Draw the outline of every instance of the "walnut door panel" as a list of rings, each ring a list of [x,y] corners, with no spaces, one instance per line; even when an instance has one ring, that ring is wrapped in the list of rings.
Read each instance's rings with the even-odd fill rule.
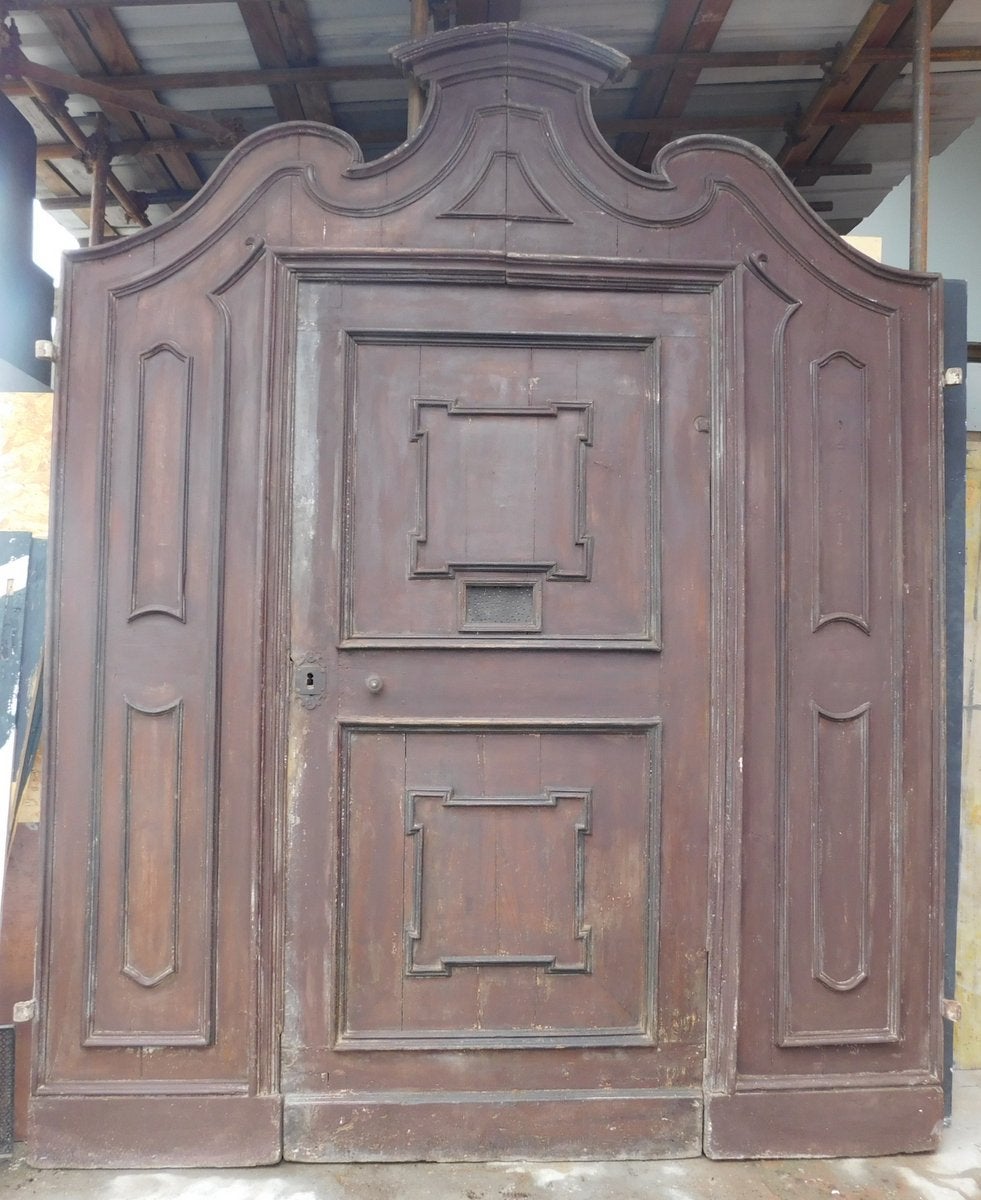
[[[701,1081],[705,1031],[705,920],[709,807],[709,440],[701,430],[713,408],[711,335],[719,316],[709,294],[568,292],[559,305],[538,288],[463,287],[447,280],[425,287],[321,283],[300,274],[293,363],[293,544],[290,639],[296,661],[311,650],[325,663],[326,695],[292,713],[287,985],[305,1000],[287,1011],[283,1064],[291,1156],[312,1155],[351,1093],[398,1099],[408,1088],[436,1098],[467,1083],[512,1104],[516,1074],[576,1116],[577,1094],[594,1088],[635,1089],[653,1111],[670,1094],[674,1145],[687,1146],[699,1111],[688,1103]]]
[[[40,1091],[54,1103],[82,1092],[154,1097],[161,1091],[247,1096],[257,1067],[249,1042],[255,1025],[250,871],[232,872],[230,862],[248,864],[254,852],[259,795],[257,782],[259,614],[242,601],[255,579],[259,496],[244,464],[261,453],[258,384],[249,357],[263,337],[262,306],[265,272],[255,256],[236,250],[207,264],[208,293],[200,308],[180,305],[181,279],[151,279],[113,292],[107,300],[108,360],[103,419],[85,413],[89,449],[79,440],[68,445],[69,472],[98,471],[90,508],[75,481],[76,505],[62,518],[95,569],[75,578],[57,618],[64,638],[93,650],[83,667],[57,677],[58,695],[81,716],[59,725],[59,752],[71,756],[73,770],[59,779],[59,799],[73,832],[54,847],[60,870],[53,887],[70,889],[79,924],[59,930],[60,969],[46,976],[46,998],[59,1032],[50,1039]],[[92,846],[81,862],[70,857],[78,844]]]
[[[785,422],[786,581],[782,622],[786,647],[783,671],[795,673],[795,694],[785,682],[784,875],[782,892],[779,1044],[787,1047],[897,1043],[899,1036],[901,817],[901,660],[899,630],[902,606],[900,508],[895,491],[901,446],[896,395],[899,385],[887,362],[884,349],[896,337],[895,314],[881,306],[851,304],[817,331],[791,318],[786,332],[793,365],[787,387],[805,403],[788,407]]]
[[[344,731],[345,781],[342,848],[342,937],[338,1048],[463,1048],[656,1043],[657,1037],[658,784],[658,729],[483,731]],[[374,757],[405,763],[403,788],[384,790],[377,781],[396,777],[392,768],[378,772]],[[365,878],[389,880],[388,886],[364,888]]]
[[[393,334],[353,332],[347,335],[348,463],[353,513],[345,580],[344,639],[365,645],[396,640],[434,645],[446,639],[531,635],[545,644],[589,641],[656,648],[659,634],[659,570],[656,534],[658,346],[656,337],[613,338],[596,335]],[[415,515],[408,532],[403,517],[408,511]]]

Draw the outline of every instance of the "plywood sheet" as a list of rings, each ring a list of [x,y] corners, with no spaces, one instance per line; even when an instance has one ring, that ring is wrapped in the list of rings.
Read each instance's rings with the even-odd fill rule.
[[[38,536],[47,536],[51,453],[52,413],[52,394],[43,392],[0,392],[0,525],[4,529],[30,532]]]

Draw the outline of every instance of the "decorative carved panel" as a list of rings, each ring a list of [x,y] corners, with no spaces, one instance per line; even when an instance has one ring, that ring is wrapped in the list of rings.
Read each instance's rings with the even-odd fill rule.
[[[557,209],[537,183],[521,155],[504,151],[495,151],[490,156],[476,183],[442,216],[472,219],[490,219],[518,221],[571,223],[569,219]]]
[[[868,977],[870,924],[869,901],[869,704],[849,713],[836,714],[814,707],[814,745],[811,816],[813,832],[812,889],[814,978],[836,992],[853,991]]]
[[[184,621],[188,486],[188,445],[191,427],[192,360],[171,343],[163,343],[140,355],[139,410],[135,464],[135,504],[131,619],[148,613],[161,612]]]
[[[340,1046],[409,1047],[574,1042],[654,1043],[657,1017],[658,799],[659,728],[484,728],[475,730],[436,725],[393,732],[351,728],[344,733],[344,840],[341,847],[346,923],[341,949]],[[387,883],[367,894],[356,884],[370,865]],[[520,997],[536,998],[534,1023],[514,1017],[527,1009]],[[503,988],[513,998],[513,1008],[491,998]]]
[[[806,304],[791,310],[781,333],[792,364],[776,376],[784,394],[776,396],[777,436],[781,444],[782,594],[778,636],[784,663],[779,683],[781,797],[777,1046],[827,1048],[898,1041],[901,928],[902,717],[900,711],[901,510],[896,498],[899,446],[896,375],[885,367],[887,349],[895,335],[895,311],[866,297],[852,296],[834,321],[820,328],[808,322]],[[882,512],[872,539],[872,478],[879,480],[875,501]],[[794,405],[794,396],[808,396],[808,408]],[[824,350],[830,339],[839,339],[836,350]],[[864,361],[877,353],[875,371]]]
[[[147,709],[128,703],[124,791],[125,799],[124,834],[123,973],[144,987],[154,987],[177,970],[180,912],[180,816],[183,720],[183,705],[178,701],[159,709]]]
[[[585,889],[585,837],[591,829],[591,792],[550,789],[538,796],[475,797],[457,796],[449,789],[441,791],[408,791],[405,800],[405,826],[408,842],[404,870],[412,879],[412,908],[405,941],[405,974],[410,975],[449,975],[454,968],[512,966],[543,968],[548,973],[591,973],[591,928],[584,923]],[[546,852],[552,876],[528,872],[518,855],[487,858],[482,848],[494,842],[517,844],[542,841],[550,843]],[[501,909],[520,914],[520,922],[503,932],[498,923]],[[461,895],[467,897],[463,924],[453,910]],[[566,905],[558,894],[563,871],[568,875]],[[569,827],[548,817],[564,818]],[[562,947],[550,953],[550,942]]]
[[[586,451],[592,444],[592,402],[559,403],[521,407],[476,406],[454,401],[420,398],[412,401],[414,417],[411,439],[418,447],[418,524],[410,536],[410,578],[451,577],[460,569],[501,571],[507,569],[536,572],[551,580],[591,580],[593,536],[586,531]],[[515,557],[517,531],[530,519],[534,538],[525,558]],[[483,524],[468,519],[472,508],[493,513],[493,519]],[[566,497],[566,504],[538,505],[538,489],[551,498]],[[551,440],[559,444],[542,446],[540,460],[558,475],[554,478],[539,471],[539,446]],[[430,490],[436,502],[430,506]]]
[[[345,561],[344,622],[348,642],[473,645],[495,635],[530,639],[553,646],[596,641],[643,649],[657,649],[660,617],[658,371],[658,340],[650,336],[604,336],[585,330],[580,334],[350,333],[347,354],[347,480],[350,514]],[[454,581],[462,571],[475,583],[477,572],[536,589],[529,614],[523,621],[481,622],[459,618],[466,599]],[[370,574],[385,579],[385,586],[367,588],[359,580]],[[512,302],[533,312],[528,295]]]
[[[228,368],[230,322],[215,323],[211,304],[196,317],[175,308],[172,336],[157,341],[150,350],[131,355],[127,349],[141,339],[142,287],[120,289],[112,298],[110,334],[119,354],[111,377],[102,502],[107,514],[103,530],[95,741],[97,753],[92,798],[95,847],[89,884],[85,1046],[211,1047],[214,1043],[217,878],[216,863],[221,594],[226,410],[221,373]],[[213,374],[191,368],[203,360],[217,365]]]
[[[868,634],[869,536],[868,456],[870,432],[866,377],[867,365],[844,351],[837,351],[811,364],[813,418],[815,539],[817,548],[814,605],[814,629],[834,621],[850,621]]]

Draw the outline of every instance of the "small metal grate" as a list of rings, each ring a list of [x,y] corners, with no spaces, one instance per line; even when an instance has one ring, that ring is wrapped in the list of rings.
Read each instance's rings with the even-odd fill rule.
[[[465,632],[492,633],[540,633],[542,628],[542,613],[541,580],[478,577],[460,579],[459,602],[460,629]]]
[[[489,585],[468,584],[466,590],[466,620],[468,625],[489,624],[500,626],[526,626],[535,622],[534,585],[495,584]]]
[[[0,1026],[0,1157],[8,1157],[12,1154],[13,1144],[14,1095],[14,1075],[15,1027],[11,1025]]]

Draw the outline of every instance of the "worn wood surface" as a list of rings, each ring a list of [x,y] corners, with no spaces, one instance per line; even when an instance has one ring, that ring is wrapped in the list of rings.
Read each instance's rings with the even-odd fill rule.
[[[33,1149],[37,1161],[209,1162],[209,1131],[223,1121],[222,1160],[265,1161],[279,1153],[278,1097],[285,1096],[287,1154],[305,1159],[689,1154],[697,1147],[704,1103],[713,1155],[922,1149],[938,1119],[942,813],[938,281],[877,266],[837,241],[761,153],[733,139],[689,138],[664,149],[650,177],[615,159],[592,125],[587,91],[627,67],[622,55],[579,38],[516,24],[448,31],[395,54],[430,88],[429,116],[415,139],[389,158],[363,166],[344,134],[303,122],[260,133],[236,149],[212,184],[164,229],[79,255],[68,271],[58,449],[45,913]],[[125,1096],[154,1132],[105,1124]],[[780,1110],[780,1137],[770,1147],[754,1132],[767,1110]]]
[[[964,1017],[955,1028],[955,1060],[958,1066],[969,1068],[981,1066],[981,933],[975,916],[981,904],[981,434],[968,434],[966,481],[966,535],[964,641],[964,708],[962,786],[960,894],[957,942],[957,997],[963,1005]]]
[[[31,822],[23,821],[15,826],[7,850],[3,887],[2,921],[0,925],[0,1024],[11,1023],[14,1004],[30,999],[34,993],[34,976],[41,881],[40,833],[36,820]],[[15,1030],[14,1138],[23,1141],[28,1137],[28,1111],[34,1026],[30,1023],[19,1023]]]

